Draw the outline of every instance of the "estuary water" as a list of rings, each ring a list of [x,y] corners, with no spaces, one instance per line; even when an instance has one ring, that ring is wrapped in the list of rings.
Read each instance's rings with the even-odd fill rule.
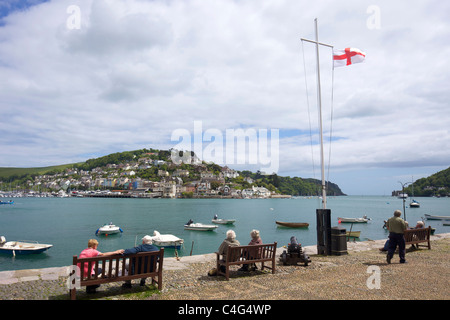
[[[14,205],[0,205],[0,235],[5,236],[7,241],[20,240],[34,240],[40,243],[53,244],[52,248],[42,254],[15,256],[0,254],[0,271],[66,266],[72,264],[72,255],[77,255],[87,247],[88,239],[95,238],[99,241],[98,251],[104,252],[129,248],[141,243],[141,238],[145,235],[153,235],[154,229],[163,234],[173,234],[184,239],[184,247],[178,251],[178,256],[188,256],[192,250],[193,255],[215,252],[225,237],[227,229],[233,229],[242,245],[246,245],[250,240],[250,230],[259,229],[264,243],[278,242],[278,247],[285,245],[289,242],[289,238],[294,235],[303,246],[316,245],[317,241],[316,222],[316,209],[321,207],[321,200],[317,198],[298,198],[287,199],[128,199],[96,198],[14,198]],[[363,196],[327,197],[327,208],[331,209],[332,226],[339,226],[350,230],[351,224],[338,224],[338,217],[361,217],[366,214],[371,220],[365,224],[354,224],[352,230],[361,231],[361,241],[369,239],[387,239],[388,233],[383,228],[383,221],[392,216],[394,210],[399,209],[403,211],[403,200],[391,197]],[[450,198],[418,198],[421,208],[408,208],[410,199],[406,199],[406,219],[412,227],[426,214],[449,215]],[[184,230],[184,225],[190,218],[195,222],[211,224],[211,220],[215,214],[224,219],[237,219],[234,225],[220,225],[213,231],[196,231]],[[95,231],[104,224],[110,222],[119,226],[124,230],[122,234],[107,236],[96,236]],[[275,224],[276,220],[291,222],[309,222],[309,228],[303,229],[280,228]],[[450,227],[442,225],[442,221],[424,221],[429,225],[436,229],[436,234],[450,232]],[[165,249],[165,256],[174,256],[174,249]]]

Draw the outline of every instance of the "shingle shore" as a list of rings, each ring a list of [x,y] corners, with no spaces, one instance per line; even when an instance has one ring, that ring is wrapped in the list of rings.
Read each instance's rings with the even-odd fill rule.
[[[78,299],[153,300],[206,300],[235,299],[256,300],[327,299],[364,300],[419,299],[446,300],[450,299],[449,279],[450,275],[450,233],[432,236],[432,250],[424,248],[406,253],[407,264],[398,264],[398,254],[393,257],[392,264],[386,264],[385,254],[377,250],[384,244],[384,240],[348,243],[348,254],[340,256],[319,256],[310,251],[311,263],[307,266],[287,266],[277,263],[277,271],[274,275],[268,271],[240,272],[235,269],[231,274],[230,281],[225,281],[223,277],[212,277],[207,275],[208,271],[215,266],[214,254],[191,257],[182,257],[179,263],[173,258],[166,259],[163,274],[163,290],[157,293],[151,285],[141,287],[136,281],[132,289],[122,289],[121,282],[102,285],[95,294],[86,295],[84,287],[77,291]],[[68,299],[67,276],[61,273],[62,268],[47,268],[49,269],[10,271],[0,272],[0,300],[51,300]],[[379,270],[379,287],[374,280]],[[280,247],[279,254],[284,249]]]

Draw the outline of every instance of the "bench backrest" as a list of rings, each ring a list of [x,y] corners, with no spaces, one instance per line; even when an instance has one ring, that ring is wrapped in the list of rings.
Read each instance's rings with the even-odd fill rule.
[[[119,255],[103,256],[87,258],[78,258],[77,256],[73,256],[73,265],[76,266],[79,264],[79,277],[82,282],[92,280],[118,278],[130,278],[144,276],[149,277],[160,272],[162,270],[162,266],[164,254],[164,248],[162,248],[158,251],[148,252],[140,252],[136,254],[126,255]],[[87,265],[87,274],[85,274],[84,265]],[[93,273],[90,272],[93,265]],[[101,262],[101,267],[99,266]]]
[[[272,260],[276,253],[276,248],[277,244],[276,242],[272,244],[251,245],[243,246],[229,246],[227,250],[226,263],[240,262],[242,257],[242,259],[250,262],[255,261],[267,261]]]
[[[411,229],[405,230],[404,233],[405,242],[411,242],[421,240],[429,240],[430,238],[431,232],[431,228],[430,226],[426,228]]]

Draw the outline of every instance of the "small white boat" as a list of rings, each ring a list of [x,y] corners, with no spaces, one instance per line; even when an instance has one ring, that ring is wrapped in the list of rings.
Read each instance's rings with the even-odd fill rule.
[[[365,216],[361,218],[353,218],[339,217],[337,218],[340,224],[341,223],[367,223],[370,219]]]
[[[233,219],[212,219],[212,223],[219,224],[226,224],[224,225],[231,224],[232,224],[237,220]]]
[[[106,224],[98,229],[96,230],[95,234],[98,235],[107,235],[119,233],[119,232],[122,233],[123,231],[120,227],[115,225],[110,222],[110,224]]]
[[[428,220],[450,220],[450,216],[441,216],[425,214],[425,218]]]
[[[10,241],[6,242],[5,236],[0,236],[0,253],[10,254],[14,256],[18,254],[36,254],[41,253],[47,250],[54,245],[48,244],[41,244],[36,241],[31,242],[21,241]]]
[[[165,234],[161,235],[158,231],[155,230],[152,237],[153,244],[160,247],[164,247],[180,249],[182,244],[184,243],[184,240],[175,236],[176,235],[169,234]]]
[[[210,231],[215,229],[219,227],[216,225],[210,225],[199,223],[193,223],[192,219],[191,221],[190,219],[188,223],[184,225],[184,229],[187,230],[207,231]]]

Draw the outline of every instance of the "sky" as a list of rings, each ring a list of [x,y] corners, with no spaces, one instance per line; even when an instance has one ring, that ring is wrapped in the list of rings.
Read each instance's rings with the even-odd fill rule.
[[[449,18],[450,1],[392,1],[214,0],[63,0],[53,1],[31,0],[3,0],[0,5],[0,167],[39,167],[79,162],[116,152],[135,150],[144,148],[194,150],[202,159],[240,170],[260,171],[285,176],[321,179],[315,45],[300,39],[315,39],[314,19],[317,19],[319,42],[341,49],[354,46],[367,54],[364,62],[332,70],[332,48],[321,46],[319,51],[324,147],[325,178],[338,185],[348,195],[389,195],[404,184],[450,167],[450,112]]]

